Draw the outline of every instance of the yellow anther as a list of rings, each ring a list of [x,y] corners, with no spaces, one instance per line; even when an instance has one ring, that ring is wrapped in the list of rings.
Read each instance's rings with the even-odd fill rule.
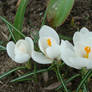
[[[91,53],[91,48],[88,46],[87,46],[83,49],[86,51],[86,55],[83,56],[86,58],[88,58],[90,51]]]
[[[51,46],[52,46],[51,39],[48,38],[47,41],[48,45]]]
[[[91,51],[91,48],[87,46],[87,47],[84,48],[87,54],[88,52],[88,55]]]

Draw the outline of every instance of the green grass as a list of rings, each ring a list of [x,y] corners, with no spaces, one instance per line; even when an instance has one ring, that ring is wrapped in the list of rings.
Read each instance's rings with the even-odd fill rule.
[[[17,29],[21,32],[22,32],[24,20],[24,17],[27,5],[28,5],[29,0],[21,0],[20,4],[17,10],[14,22],[14,27]],[[18,40],[22,38],[21,35],[19,35],[15,30],[13,33],[16,40]]]
[[[3,51],[7,49],[3,46],[1,45],[0,45],[0,51]]]
[[[0,79],[1,79],[7,76],[16,71],[21,69],[25,69],[27,67],[18,67],[16,68],[15,68],[11,70],[0,75]]]
[[[92,70],[90,70],[85,74],[83,75],[79,74],[79,73],[74,75],[72,74],[70,78],[66,79],[64,77],[66,76],[62,76],[62,72],[59,70],[63,70],[65,68],[61,67],[66,64],[62,63],[60,64],[54,63],[50,66],[47,68],[43,69],[39,69],[38,70],[37,65],[38,64],[34,63],[33,70],[32,70],[28,73],[26,73],[18,77],[11,80],[10,82],[20,82],[27,81],[36,80],[34,81],[38,82],[37,77],[38,79],[38,74],[40,74],[44,72],[48,72],[47,71],[49,72],[54,71],[56,75],[57,79],[57,81],[60,81],[61,83],[61,85],[55,89],[57,90],[55,91],[62,90],[62,92],[71,92],[68,90],[70,90],[67,85],[73,80],[76,80],[77,77],[81,78],[80,83],[79,83],[77,88],[76,86],[76,92],[79,92],[81,88],[83,91],[84,92],[89,92],[87,91],[88,89],[87,87],[88,83],[87,81],[90,76],[91,74],[92,76]],[[8,28],[8,30],[13,41],[15,42],[20,39],[23,38],[27,37],[22,33],[22,32],[24,17],[24,16],[28,2],[30,0],[22,0],[22,2],[21,2],[17,12],[16,15],[14,23],[14,25],[13,25],[4,18],[1,15],[0,18],[4,23],[5,21],[5,23]],[[24,69],[28,70],[27,69],[26,67],[16,67],[18,68],[11,69],[11,70],[0,75],[0,79],[1,79],[8,76],[12,73],[18,70],[22,70]],[[61,35],[59,35],[60,39],[68,40],[71,41],[72,39],[72,38],[67,36]],[[47,12],[48,9],[46,9],[42,22],[42,25],[40,26],[45,25],[46,20]],[[4,41],[0,41],[0,51],[5,51],[6,49],[6,47],[4,47],[5,45],[3,47],[3,43],[5,43]],[[34,36],[34,42],[37,43],[38,39],[38,35]],[[67,71],[67,75],[68,77],[68,73]],[[37,46],[36,49],[38,49]],[[65,70],[68,71],[68,69]]]

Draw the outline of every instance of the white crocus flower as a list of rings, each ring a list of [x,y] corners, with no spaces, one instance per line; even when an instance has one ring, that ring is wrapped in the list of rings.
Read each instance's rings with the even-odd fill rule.
[[[60,59],[61,54],[60,49],[59,43],[60,43],[59,37],[55,30],[48,26],[44,25],[44,27],[43,25],[39,32],[39,38],[40,36],[38,43],[39,47],[42,52],[42,53],[34,51],[32,54],[32,56],[33,60],[37,62],[37,63],[44,64],[48,64],[52,63],[54,59]]]
[[[84,27],[84,28],[81,29],[80,32],[75,32],[74,37],[73,35],[73,40],[74,46],[70,43],[67,41],[63,41],[62,39],[61,50],[62,54],[61,55],[62,60],[69,66],[74,67],[72,68],[80,69],[84,67],[86,67],[88,69],[92,69],[92,32],[88,32],[90,31],[88,29]]]
[[[7,45],[6,50],[7,48],[7,52],[10,58],[14,61],[18,63],[24,63],[28,61],[32,55],[33,49],[34,49],[34,45],[32,39],[30,37],[26,37],[25,40],[21,39],[22,40],[18,40],[16,44],[14,42],[10,41]]]

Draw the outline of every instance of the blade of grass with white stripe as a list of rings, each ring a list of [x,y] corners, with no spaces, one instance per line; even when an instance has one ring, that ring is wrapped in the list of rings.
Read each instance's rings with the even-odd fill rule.
[[[14,41],[15,43],[16,41],[16,40],[13,34],[11,27],[7,24],[7,26],[12,38]]]
[[[15,82],[21,82],[28,81],[32,81],[34,79],[32,78],[26,78],[22,79]]]
[[[56,75],[58,79],[61,83],[63,87],[65,92],[68,92],[68,90],[64,80],[61,75],[59,70],[59,66],[60,65],[56,64],[57,69],[56,69],[55,73],[56,71]]]
[[[42,22],[41,26],[45,25],[46,18],[48,9],[48,7],[45,11]]]
[[[7,49],[3,46],[1,45],[0,45],[0,51],[3,51]]]
[[[29,76],[31,76],[35,74],[47,71],[47,69],[41,69],[43,70],[39,70],[35,72],[28,73],[15,79],[14,79],[9,82],[15,82],[25,78]]]
[[[14,79],[9,82],[15,82],[21,80],[25,78],[33,75],[36,74],[48,71],[52,69],[53,65],[52,65],[46,69],[37,70],[37,71],[25,74],[24,75]]]
[[[18,67],[16,68],[15,68],[11,70],[0,75],[0,79],[5,78],[3,77],[7,76],[12,73],[16,71],[21,69],[25,69],[27,67]]]
[[[71,77],[67,80],[65,82],[66,85],[71,81],[77,77],[81,76],[79,75],[81,74],[77,74]],[[57,91],[64,86],[60,85],[57,89],[56,87],[56,91]]]
[[[24,39],[25,37],[25,35],[16,28],[4,18],[1,16],[0,15],[0,19],[7,24],[12,28],[14,29],[14,31],[18,32],[16,33],[22,36]]]
[[[80,89],[88,78],[92,73],[92,70],[89,70],[83,77],[83,78],[78,86],[77,90],[75,91],[78,92],[79,92]]]
[[[26,12],[26,8],[28,4],[28,1],[30,0],[21,0],[20,4],[19,5],[18,10],[17,10],[14,22],[14,27],[20,31],[21,33],[22,31],[23,25],[25,10]],[[14,32],[14,36],[16,40],[20,40],[18,39],[22,38],[15,30]]]

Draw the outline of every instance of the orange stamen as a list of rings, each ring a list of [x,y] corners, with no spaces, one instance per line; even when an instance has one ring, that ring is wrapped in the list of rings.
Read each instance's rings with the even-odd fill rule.
[[[47,42],[49,46],[53,45],[51,43],[51,39],[47,39]]]
[[[86,51],[86,55],[83,56],[86,58],[88,58],[90,51],[91,53],[91,48],[87,46],[83,49]]]

